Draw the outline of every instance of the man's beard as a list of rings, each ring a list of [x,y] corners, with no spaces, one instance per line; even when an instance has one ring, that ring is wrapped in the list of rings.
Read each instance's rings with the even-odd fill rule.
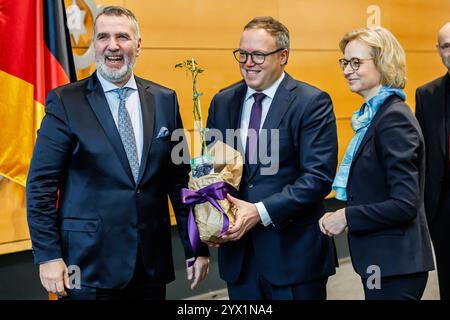
[[[113,83],[119,83],[124,81],[131,74],[136,61],[136,56],[133,54],[131,58],[126,55],[122,53],[107,53],[96,58],[96,66],[97,70],[101,75],[105,79]],[[120,69],[108,67],[105,62],[106,56],[120,56],[123,58],[124,62],[123,66]]]

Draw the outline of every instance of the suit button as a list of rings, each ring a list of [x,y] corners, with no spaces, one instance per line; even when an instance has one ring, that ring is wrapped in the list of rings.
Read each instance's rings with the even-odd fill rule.
[[[138,194],[142,193],[141,192],[141,189],[139,189],[135,192]]]
[[[255,186],[253,184],[249,184],[248,187],[250,189],[251,189]]]
[[[348,201],[353,201],[353,196],[351,195],[348,196]]]

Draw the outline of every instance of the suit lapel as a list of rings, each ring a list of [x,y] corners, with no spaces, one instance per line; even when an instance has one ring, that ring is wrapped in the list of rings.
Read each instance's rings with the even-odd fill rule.
[[[143,126],[143,145],[142,156],[138,180],[137,182],[138,186],[141,181],[147,165],[148,160],[148,156],[152,141],[153,137],[154,125],[155,117],[155,102],[153,94],[150,92],[150,88],[139,78],[135,77],[138,89],[141,107],[142,112]]]
[[[90,78],[87,85],[87,92],[86,97],[97,118],[120,161],[125,171],[131,180],[134,182],[132,173],[127,156],[118,131],[101,85],[98,80],[95,73]]]
[[[290,91],[294,89],[295,85],[294,80],[286,73],[285,78],[279,86],[277,90],[268,112],[264,122],[261,129],[268,129],[266,130],[274,129],[278,128],[281,121],[289,107],[291,98]]]
[[[381,105],[378,111],[372,121],[357,150],[353,158],[352,163],[350,169],[350,175],[352,170],[351,170],[354,164],[358,159],[361,153],[364,148],[364,146],[370,139],[374,134],[375,126],[376,128],[376,123],[381,116],[388,108],[391,104],[395,103],[396,100],[401,100],[398,96],[394,95],[388,98],[387,98],[385,102]]]
[[[450,81],[450,77],[447,75],[443,77],[441,83],[438,87],[436,96],[434,101],[437,105],[435,115],[435,123],[437,124],[441,150],[442,154],[445,159],[447,153],[446,148],[448,144],[447,141],[447,133],[446,135],[447,129],[446,130],[447,113],[449,112],[446,107],[446,81]]]
[[[285,77],[278,87],[263,124],[262,129],[267,131],[267,145],[262,147],[266,147],[269,151],[271,144],[271,139],[270,130],[279,128],[280,123],[289,108],[291,100],[291,96],[290,91],[295,88],[295,81],[287,74],[285,74]],[[251,180],[254,176],[259,168],[261,164],[259,160],[256,164],[252,165],[247,164],[249,171],[249,176],[248,180]]]
[[[366,132],[366,133],[363,138],[363,139],[357,149],[352,161],[352,162],[350,170],[350,173],[354,163],[356,162],[360,155],[362,150],[363,150],[365,145],[370,139],[373,136],[374,132],[374,126],[375,128],[374,121],[373,121]],[[378,114],[377,112],[377,115],[374,117],[376,118]]]
[[[236,130],[240,128],[243,104],[245,96],[247,89],[247,87],[244,81],[242,81],[238,87],[234,92],[229,104],[229,122],[227,128],[231,129]],[[235,148],[242,153],[242,156],[245,157],[243,151],[244,149],[241,142],[240,135],[238,136],[234,136],[234,139],[232,147]],[[226,130],[223,134],[226,140]]]
[[[237,89],[236,89],[232,98],[230,102],[229,123],[229,128],[236,129],[240,128],[241,117],[242,113],[242,109],[245,96],[247,87],[244,81],[241,81],[241,83]]]

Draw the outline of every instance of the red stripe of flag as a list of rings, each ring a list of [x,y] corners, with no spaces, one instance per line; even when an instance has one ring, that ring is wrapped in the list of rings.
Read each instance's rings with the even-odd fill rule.
[[[55,56],[51,53],[46,45],[44,37],[44,21],[43,2],[34,0],[1,0],[0,7],[0,22],[1,28],[0,37],[0,48],[2,48],[2,57],[0,60],[0,70],[22,79],[34,85],[34,99],[43,105],[45,102],[45,98],[49,91],[60,85],[70,82],[70,78],[65,71]]]

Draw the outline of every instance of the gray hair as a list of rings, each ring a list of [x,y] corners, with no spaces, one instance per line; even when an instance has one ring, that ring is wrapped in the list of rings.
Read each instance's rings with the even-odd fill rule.
[[[94,24],[94,39],[95,37],[95,26],[98,19],[101,15],[112,16],[125,16],[130,19],[133,23],[135,28],[135,39],[137,42],[140,37],[140,35],[139,26],[136,17],[133,12],[128,9],[124,7],[118,6],[105,6],[97,16],[95,19]]]

